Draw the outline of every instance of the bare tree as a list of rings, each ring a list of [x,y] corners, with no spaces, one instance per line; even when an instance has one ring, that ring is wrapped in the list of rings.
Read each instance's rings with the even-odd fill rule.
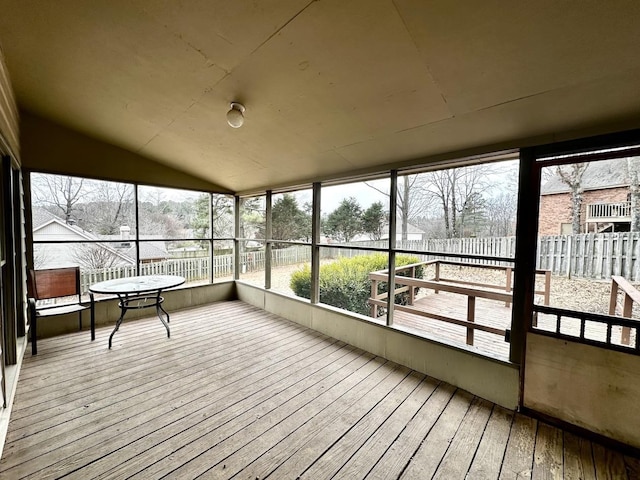
[[[401,238],[404,243],[408,238],[408,225],[416,219],[426,214],[432,204],[432,200],[429,195],[425,195],[425,191],[423,187],[424,179],[420,174],[415,174],[411,175],[403,175],[398,177],[398,187],[397,206],[398,220],[401,226]],[[367,186],[389,197],[389,193],[382,190],[370,184],[365,182]]]
[[[627,159],[627,167],[629,179],[629,191],[631,215],[630,231],[635,232],[640,230],[640,157],[631,157]]]
[[[74,246],[72,255],[74,260],[82,267],[91,270],[111,267],[117,264],[118,260],[118,256],[114,251],[103,245],[91,243],[92,244],[79,244]]]
[[[34,245],[33,252],[33,265],[34,269],[38,269],[43,268],[49,263],[51,257],[50,253],[47,249],[48,245]]]
[[[567,165],[558,165],[556,169],[557,174],[563,183],[564,183],[570,188],[571,200],[572,204],[571,208],[572,214],[572,234],[579,234],[581,229],[581,213],[584,189],[583,184],[583,176],[590,163],[575,163]]]
[[[516,196],[513,191],[499,193],[499,195],[490,197],[487,201],[487,207],[486,211],[488,223],[488,234],[491,236],[510,236],[514,234],[517,205]]]
[[[234,219],[234,198],[220,194],[213,194],[212,210],[213,236],[220,236],[233,237],[234,235],[233,225]]]
[[[133,200],[133,189],[131,185],[109,182],[96,182],[94,186],[91,190],[91,202],[86,203],[81,206],[82,212],[82,218],[78,219],[78,224],[86,230],[102,235],[113,235],[118,234],[122,225],[130,225],[134,222],[133,213],[134,209]]]
[[[483,192],[489,187],[488,176],[492,171],[490,165],[484,164],[480,165],[468,166],[439,170],[424,174],[426,179],[425,187],[429,193],[441,207],[442,217],[444,222],[445,234],[446,238],[453,238],[461,236],[466,218],[469,212],[474,212],[474,206],[480,205]]]
[[[85,179],[75,177],[55,175],[46,175],[34,174],[32,178],[32,191],[37,204],[47,207],[51,211],[65,220],[65,223],[71,223],[77,210],[77,205],[87,194],[85,187]]]

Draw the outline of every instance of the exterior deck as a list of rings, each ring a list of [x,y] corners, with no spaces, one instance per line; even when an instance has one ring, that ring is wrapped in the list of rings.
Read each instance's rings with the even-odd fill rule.
[[[474,332],[473,345],[467,345],[467,328],[462,326],[401,311],[394,311],[394,326],[440,341],[473,349],[480,353],[508,361],[510,345],[505,338],[495,334],[478,330]],[[434,293],[430,290],[427,295],[421,297],[414,302],[414,306],[422,311],[461,320],[467,319],[467,296],[445,292]],[[503,330],[510,328],[512,308],[499,301],[477,298],[475,304],[475,323]],[[607,335],[606,325],[588,321],[585,334],[587,338],[604,343]],[[623,335],[622,328],[616,325],[612,329],[612,342],[617,345],[636,346],[636,332],[632,330],[626,342],[622,339]],[[561,322],[560,332],[570,336],[579,337],[580,325],[577,320],[565,318]],[[551,331],[556,331],[556,319],[554,315],[540,314],[537,319],[537,329]]]
[[[394,325],[426,336],[430,338],[456,345],[466,346],[484,354],[490,355],[508,361],[510,345],[504,338],[494,334],[478,330],[475,331],[473,345],[467,345],[467,328],[462,326],[401,311],[394,311]],[[426,295],[421,297],[414,302],[414,306],[419,310],[457,319],[463,320],[467,318],[467,296],[446,292],[440,292],[436,294],[431,291]],[[512,310],[502,302],[478,298],[475,305],[475,311],[476,323],[500,329],[510,328]]]
[[[39,356],[25,358],[0,469],[0,478],[64,478],[68,479],[129,478],[357,479],[500,478],[639,478],[640,461],[575,435],[499,407],[466,392],[235,300],[172,313],[170,340],[156,317],[123,324],[115,338],[113,350],[106,349],[110,329],[98,329],[95,343],[86,332],[41,340]]]

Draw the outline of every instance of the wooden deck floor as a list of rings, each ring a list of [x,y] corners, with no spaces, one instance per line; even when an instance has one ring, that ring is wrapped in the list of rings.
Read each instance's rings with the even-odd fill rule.
[[[504,338],[494,334],[477,330],[474,334],[474,345],[470,346],[466,344],[467,327],[465,327],[405,312],[394,311],[394,324],[410,329],[434,339],[442,340],[474,349],[481,353],[491,355],[508,361],[510,345]],[[421,310],[461,320],[467,320],[467,296],[445,292],[435,294],[431,291],[425,296],[421,296],[413,305]],[[512,307],[505,307],[503,303],[478,297],[476,301],[476,322],[489,326],[502,329],[510,328]]]
[[[0,467],[0,479],[191,478],[289,479],[423,479],[538,478],[631,479],[640,476],[640,461],[524,416],[509,411],[448,385],[240,302],[219,303],[171,314],[172,339],[168,339],[157,318],[122,324],[110,352],[107,348],[108,329],[98,329],[96,342],[90,343],[88,331],[40,341],[38,357],[26,356]]]

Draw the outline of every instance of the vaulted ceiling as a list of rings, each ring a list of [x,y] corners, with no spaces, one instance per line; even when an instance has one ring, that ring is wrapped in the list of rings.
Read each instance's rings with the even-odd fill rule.
[[[0,0],[0,39],[20,108],[237,192],[300,183],[389,166],[433,159],[448,152],[479,151],[640,126],[640,2],[537,0],[533,2],[424,0],[163,0]],[[234,130],[226,124],[225,114],[234,99],[246,105],[245,126]]]

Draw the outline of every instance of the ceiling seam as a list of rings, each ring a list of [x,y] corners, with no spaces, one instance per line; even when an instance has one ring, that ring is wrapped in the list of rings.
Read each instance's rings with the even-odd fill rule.
[[[436,80],[428,64],[424,61],[420,62],[423,64],[427,71],[428,76],[437,90],[450,113],[451,117],[455,117],[454,113],[450,109],[445,95],[442,89],[439,84]],[[422,54],[420,49],[413,36],[396,2],[396,0],[392,0],[391,4],[392,3],[397,13],[400,20],[404,26],[407,33],[411,40],[411,42],[414,46],[417,52],[422,59]]]

